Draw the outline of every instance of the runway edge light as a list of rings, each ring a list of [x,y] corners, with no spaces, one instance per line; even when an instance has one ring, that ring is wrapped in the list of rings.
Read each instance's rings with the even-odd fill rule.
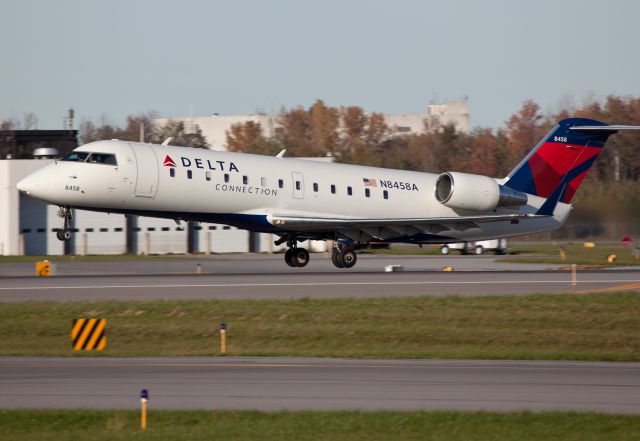
[[[149,398],[149,394],[147,389],[142,389],[140,393],[141,407],[141,429],[142,431],[146,431],[147,425],[147,403]]]
[[[222,323],[221,323],[219,327],[220,339],[220,353],[222,354],[226,354],[226,334],[227,326],[224,322]]]

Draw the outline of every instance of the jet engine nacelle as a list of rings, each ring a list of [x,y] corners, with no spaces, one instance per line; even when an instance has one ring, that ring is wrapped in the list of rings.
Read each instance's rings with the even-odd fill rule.
[[[486,176],[455,172],[447,172],[438,176],[435,187],[435,196],[438,201],[450,208],[476,211],[492,211],[499,207],[518,206],[527,204],[527,195],[499,184],[493,179]]]

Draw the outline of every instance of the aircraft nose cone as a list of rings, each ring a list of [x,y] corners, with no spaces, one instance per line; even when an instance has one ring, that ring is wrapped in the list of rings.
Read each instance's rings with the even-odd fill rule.
[[[29,177],[27,177],[18,182],[16,186],[19,191],[27,195],[30,195],[33,191],[37,189],[38,185],[36,181],[33,179]]]

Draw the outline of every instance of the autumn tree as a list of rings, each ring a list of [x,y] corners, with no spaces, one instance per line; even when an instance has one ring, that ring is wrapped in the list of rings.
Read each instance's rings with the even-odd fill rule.
[[[17,125],[15,119],[9,118],[0,121],[0,130],[11,130],[15,129]]]
[[[287,149],[288,153],[293,156],[318,156],[321,152],[312,146],[309,134],[310,124],[307,112],[301,106],[288,111],[283,108],[278,117],[278,126],[275,130],[275,139],[276,143]]]
[[[512,115],[507,122],[505,131],[509,144],[510,162],[513,167],[537,144],[550,128],[551,124],[546,121],[537,103],[532,100],[526,100],[518,112]]]
[[[480,174],[491,176],[497,176],[498,168],[497,145],[497,141],[491,129],[485,128],[478,128],[472,132],[469,138],[469,147],[464,161],[465,171],[469,173]]]
[[[226,132],[227,142],[227,148],[229,151],[270,155],[275,155],[280,149],[275,141],[270,140],[263,136],[261,124],[253,121],[246,121],[248,122],[233,124],[228,132]]]
[[[340,122],[340,117],[338,109],[326,106],[322,100],[317,100],[310,108],[308,112],[309,130],[309,137],[312,147],[321,153],[336,153],[336,147],[338,146],[339,138],[338,130]]]
[[[122,131],[122,140],[144,142],[151,142],[154,135],[154,125],[153,121],[158,115],[152,111],[145,114],[129,115],[127,118],[125,127]]]
[[[79,128],[79,135],[81,144],[84,144],[100,140],[123,139],[123,132],[120,127],[107,121],[104,116],[102,119],[102,124],[98,126],[91,121],[87,120],[81,121]]]
[[[197,124],[194,124],[188,131],[183,121],[168,120],[166,123],[159,127],[156,127],[152,137],[152,142],[157,143],[163,143],[167,138],[172,138],[170,145],[179,146],[199,148],[207,148],[208,144],[201,130]]]
[[[382,114],[376,113],[367,114],[360,107],[354,106],[350,106],[342,109],[341,116],[342,126],[341,131],[341,135],[337,143],[339,150],[333,152],[336,156],[344,162],[349,162],[366,165],[378,166],[384,163],[382,151],[384,148],[383,143],[389,131]],[[393,146],[387,145],[387,154],[389,148],[393,148]]]

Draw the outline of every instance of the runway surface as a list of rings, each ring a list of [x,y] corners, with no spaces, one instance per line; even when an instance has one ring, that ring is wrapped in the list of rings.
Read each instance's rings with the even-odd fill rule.
[[[150,408],[177,409],[248,409],[268,411],[283,410],[327,410],[331,409],[392,410],[445,409],[510,411],[523,410],[568,410],[639,414],[640,410],[640,363],[431,360],[369,360],[270,358],[259,359],[237,358],[147,358],[139,359],[2,357],[0,363],[0,408],[104,408],[135,409],[139,406],[138,394],[143,387],[150,391]]]
[[[3,265],[4,277],[0,278],[0,302],[35,301],[51,300],[68,301],[183,299],[241,299],[310,298],[462,295],[462,296],[594,291],[601,290],[640,290],[640,268],[578,271],[577,286],[572,286],[570,272],[550,265],[526,265],[495,262],[495,257],[385,256],[365,256],[359,260],[357,269],[344,271],[333,268],[327,258],[316,258],[308,268],[290,268],[284,265],[279,256],[233,256],[225,259],[212,258],[196,261],[89,262],[60,265],[60,277],[21,276],[22,268]],[[401,265],[406,271],[395,273],[384,273],[384,266],[390,264]],[[441,266],[452,265],[455,272],[441,272]],[[202,274],[195,273],[198,262],[202,269]]]

